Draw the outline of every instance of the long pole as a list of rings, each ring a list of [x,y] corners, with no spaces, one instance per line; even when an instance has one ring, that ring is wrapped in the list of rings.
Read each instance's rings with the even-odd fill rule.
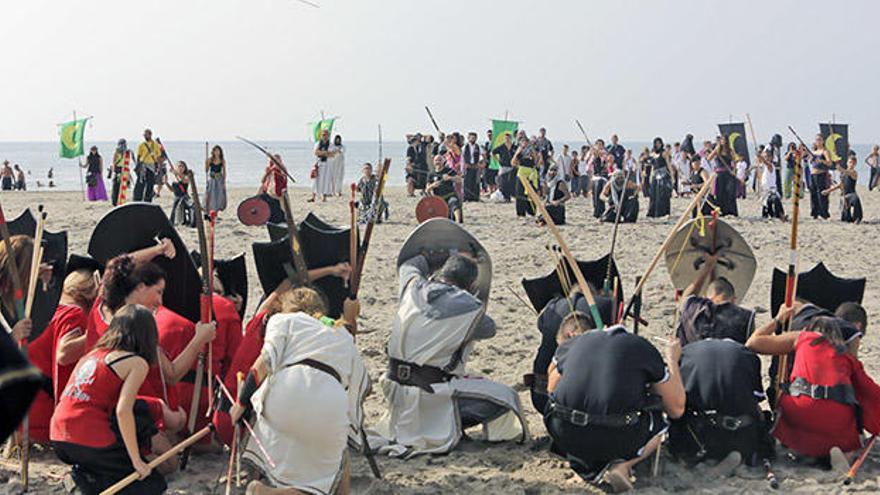
[[[877,435],[873,435],[857,459],[853,463],[848,472],[844,481],[844,485],[850,485],[855,478],[858,472],[877,440]]]
[[[633,306],[641,293],[646,283],[657,264],[671,242],[676,233],[687,220],[693,210],[697,207],[704,196],[708,193],[715,181],[716,176],[714,172],[694,197],[689,205],[684,211],[679,219],[673,227],[665,240],[654,256],[638,284],[630,300],[624,313],[624,319],[629,316]]]
[[[434,128],[438,134],[442,132],[439,127],[429,107],[425,105],[425,109],[431,121]]]
[[[613,229],[611,247],[609,253],[609,260],[606,269],[606,275],[603,288],[607,295],[611,289],[612,267],[613,258],[615,250],[619,224],[624,200],[626,197],[627,188],[632,170],[628,169],[626,173],[622,190],[616,206],[617,209],[615,217],[615,221]],[[612,304],[617,304],[616,297]],[[613,183],[611,187],[613,191]]]
[[[577,126],[578,126],[588,146],[592,146],[592,144],[589,138],[588,137],[586,132],[580,121],[576,119],[575,121]]]
[[[388,173],[391,163],[391,159],[385,159],[380,170],[379,182],[376,189],[373,200],[373,215],[365,229],[364,236],[355,265],[352,272],[350,286],[351,297],[356,298],[358,293],[367,253],[376,221],[378,220],[379,209],[382,204],[385,184]]]
[[[557,227],[548,213],[543,203],[538,195],[524,176],[520,176],[519,178],[528,196],[534,205],[539,209],[547,227],[554,236],[577,280],[583,294],[589,304],[590,312],[594,322],[596,329],[601,330],[605,328],[595,300],[587,282],[576,260],[569,249]]]
[[[796,294],[797,278],[798,250],[797,240],[799,217],[801,162],[801,153],[797,150],[793,174],[792,217],[789,248],[790,250],[789,263],[787,271],[785,298],[785,308],[792,308]],[[782,355],[779,360],[779,365],[776,378],[776,393],[778,398],[787,373],[788,363],[788,355]],[[807,147],[790,125],[789,130],[793,133],[803,147]],[[792,319],[789,317],[789,326]]]
[[[81,191],[84,202],[86,200],[86,196],[83,176],[82,169],[83,168],[82,157],[80,156],[78,160],[78,167],[81,185]],[[74,126],[76,126],[76,112],[74,109],[73,114],[73,118]],[[103,180],[102,177],[98,179]]]
[[[213,431],[214,427],[213,423],[211,423],[151,461],[147,464],[151,469],[155,469],[160,465],[169,459],[175,456],[182,451],[190,447],[199,441],[205,436]],[[130,485],[137,481],[140,477],[139,473],[134,472],[129,475],[110,487],[101,492],[100,495],[113,495],[120,492]]]

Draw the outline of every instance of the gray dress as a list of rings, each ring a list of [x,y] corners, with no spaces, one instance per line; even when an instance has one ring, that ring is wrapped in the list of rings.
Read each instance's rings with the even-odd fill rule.
[[[221,211],[225,209],[227,205],[227,199],[225,177],[223,164],[217,164],[211,163],[209,167],[205,196],[205,211]]]

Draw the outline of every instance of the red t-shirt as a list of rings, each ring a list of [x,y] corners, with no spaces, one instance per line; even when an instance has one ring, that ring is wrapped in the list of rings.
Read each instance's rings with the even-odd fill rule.
[[[56,309],[54,316],[42,334],[29,345],[29,359],[35,365],[48,377],[52,380],[53,388],[53,397],[57,400],[67,383],[76,363],[57,367],[56,358],[58,346],[61,338],[72,331],[78,331],[87,332],[87,316],[83,309],[75,305],[59,305]],[[41,389],[37,394],[29,412],[29,429],[31,438],[38,443],[49,443],[49,424],[56,403],[46,392]],[[97,335],[93,333],[86,333],[87,339],[83,354],[89,351],[97,340]]]
[[[105,358],[112,351],[101,349],[92,352],[81,359],[77,365],[70,381],[62,393],[54,414],[51,419],[50,440],[70,443],[93,448],[106,448],[116,443],[116,437],[111,429],[110,419],[118,402],[123,381],[105,362]]]
[[[836,446],[845,452],[854,451],[861,447],[854,406],[827,399],[815,399],[802,395],[795,397],[785,394],[780,399],[779,405],[781,413],[773,433],[784,445],[805,456],[827,456],[831,448]],[[863,412],[863,422],[865,429],[875,434],[880,430],[880,387],[868,376],[860,362],[850,354],[837,352],[829,342],[812,345],[821,334],[805,331],[800,334],[795,346],[795,358],[791,376],[792,380],[798,377],[806,379],[811,384],[825,386],[848,384],[853,386],[857,400]]]
[[[263,330],[267,312],[263,311],[258,313],[248,322],[244,336],[233,357],[223,383],[235,399],[238,393],[236,373],[241,372],[245,377],[259,355],[263,345]],[[217,436],[227,445],[231,445],[233,434],[233,428],[228,413],[217,410],[214,415]]]

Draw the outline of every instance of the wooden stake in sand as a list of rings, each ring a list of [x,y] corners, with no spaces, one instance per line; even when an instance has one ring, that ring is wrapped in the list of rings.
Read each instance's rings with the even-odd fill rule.
[[[524,176],[519,177],[525,191],[534,205],[540,212],[547,227],[554,236],[577,280],[583,294],[589,304],[590,310],[596,329],[601,330],[605,328],[595,300],[587,282],[575,259],[561,235],[557,227],[548,213],[541,199]]]

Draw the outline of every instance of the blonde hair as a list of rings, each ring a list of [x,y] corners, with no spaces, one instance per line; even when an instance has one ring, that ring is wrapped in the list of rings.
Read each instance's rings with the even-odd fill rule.
[[[277,303],[274,309],[281,313],[288,313],[303,312],[315,318],[320,318],[325,315],[327,310],[325,301],[319,293],[313,289],[302,287],[289,290],[283,292],[278,295]]]
[[[68,274],[63,283],[62,294],[71,298],[79,306],[86,309],[90,308],[97,295],[100,282],[96,271],[85,269],[79,269]]]

